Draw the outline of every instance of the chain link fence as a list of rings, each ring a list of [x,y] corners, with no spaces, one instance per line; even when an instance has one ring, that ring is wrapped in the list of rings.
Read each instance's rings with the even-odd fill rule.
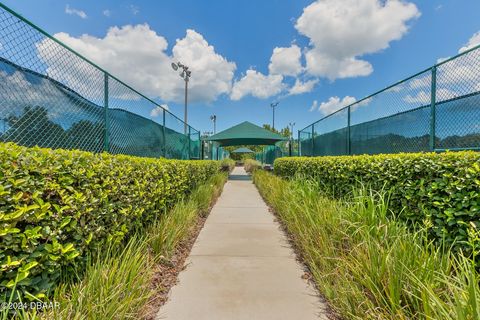
[[[480,150],[480,46],[478,46],[437,64],[430,68],[412,76],[335,112],[306,127],[298,132],[299,146],[299,155],[306,156],[364,154],[456,150]]]
[[[224,148],[220,146],[217,142],[204,140],[202,141],[203,147],[202,153],[203,155],[203,159],[218,160],[222,160],[230,157],[230,153]]]
[[[273,165],[275,160],[275,159],[283,157],[294,156],[298,156],[298,141],[294,139],[291,139],[287,141],[283,141],[279,142],[274,145],[266,146],[263,147],[261,152],[255,153],[255,159],[263,164]]]
[[[26,146],[38,146],[52,148],[79,149],[94,152],[106,152],[148,157],[161,157],[183,159],[200,159],[200,133],[179,119],[161,106],[70,49],[30,22],[0,3],[0,141],[10,141]]]

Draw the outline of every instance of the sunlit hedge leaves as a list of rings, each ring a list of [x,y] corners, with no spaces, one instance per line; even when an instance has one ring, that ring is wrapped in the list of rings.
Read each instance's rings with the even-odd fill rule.
[[[109,243],[121,242],[133,230],[147,225],[197,185],[220,170],[216,161],[188,161],[140,158],[120,155],[94,154],[88,152],[27,148],[8,143],[0,145],[0,298],[5,296],[15,285],[24,298],[42,298],[57,282],[63,271],[74,272],[81,270],[87,254]]]
[[[378,190],[383,188],[391,193],[391,209],[402,218],[412,223],[421,223],[429,227],[432,236],[438,239],[444,238],[449,245],[455,243],[455,248],[471,253],[475,250],[478,256],[480,245],[480,153],[472,152],[410,154],[321,157],[308,158],[304,157],[282,158],[275,161],[275,173],[284,177],[299,175],[319,181],[324,191],[335,197],[346,197],[359,182]]]

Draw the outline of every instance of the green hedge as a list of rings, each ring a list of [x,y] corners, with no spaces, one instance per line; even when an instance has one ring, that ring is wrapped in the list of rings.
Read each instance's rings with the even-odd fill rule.
[[[376,190],[385,190],[391,192],[391,207],[395,213],[409,222],[422,224],[430,228],[432,235],[438,239],[444,238],[449,245],[455,242],[456,247],[471,252],[473,246],[480,251],[480,239],[475,240],[480,234],[480,153],[472,152],[437,153],[347,156],[310,158],[304,157],[284,158],[276,159],[274,169],[276,174],[284,177],[301,176],[318,181],[323,190],[334,197],[343,197],[351,193],[354,186],[361,182]]]
[[[0,144],[0,298],[10,291],[17,279],[17,287],[25,298],[41,297],[57,283],[62,272],[75,272],[80,270],[88,254],[107,243],[120,242],[133,230],[138,230],[149,223],[192,189],[195,185],[204,181],[220,169],[217,161],[188,161],[141,158],[120,155],[96,154],[85,152],[21,147],[14,144]]]

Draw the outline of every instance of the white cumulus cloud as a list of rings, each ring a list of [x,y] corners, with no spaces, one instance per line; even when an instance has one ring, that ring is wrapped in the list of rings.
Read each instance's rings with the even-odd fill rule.
[[[271,74],[278,74],[288,76],[295,76],[299,74],[302,70],[301,61],[301,49],[295,44],[289,47],[275,47],[272,54],[271,59],[270,57],[269,72]]]
[[[234,83],[230,96],[232,100],[239,100],[245,96],[250,95],[259,98],[264,99],[275,95],[281,92],[285,86],[282,81],[283,81],[283,75],[265,75],[253,69],[249,69],[243,77],[239,80]]]
[[[467,44],[459,49],[459,53],[461,53],[470,49],[480,44],[480,31],[479,31],[473,35],[469,40]]]
[[[431,93],[430,91],[420,90],[422,91],[418,91],[415,95],[409,94],[405,96],[403,100],[411,104],[413,104],[426,105],[431,103]],[[457,96],[457,94],[453,91],[449,89],[445,88],[437,88],[436,93],[437,100],[446,100],[451,99]]]
[[[418,103],[422,105],[425,104],[429,104],[431,100],[431,93],[423,90],[419,91],[414,95],[410,94],[406,95],[403,100],[409,103],[414,104],[418,104]]]
[[[366,54],[377,52],[388,47],[390,42],[402,38],[408,31],[408,22],[413,19],[419,17],[420,13],[415,5],[406,1],[394,0],[387,0],[383,1],[377,0],[318,0],[305,8],[296,23],[295,28],[303,35],[309,38],[310,46],[305,55],[307,72],[313,75],[334,79],[369,75],[373,70],[372,64],[366,61],[359,58]]]
[[[342,99],[337,96],[333,96],[328,99],[328,101],[323,102],[319,105],[318,110],[324,115],[328,115],[340,109],[356,102],[356,98],[350,96],[346,96]]]
[[[168,105],[164,105],[160,106],[157,106],[150,111],[150,116],[153,117],[157,117],[163,114],[163,110],[169,110]]]
[[[437,63],[443,63],[437,67],[436,88],[436,101],[443,101],[474,92],[480,88],[480,67],[478,63],[478,59],[480,55],[480,50],[474,50],[454,59],[444,62],[451,57],[441,58],[437,59]],[[414,95],[412,94],[406,96],[404,100],[410,103],[427,103],[430,98],[425,89],[431,87],[431,74],[429,73],[426,75],[410,81],[409,87],[412,89],[423,89]],[[462,53],[480,44],[480,30],[472,36],[465,45],[458,50],[458,53]]]
[[[318,107],[318,101],[316,100],[315,99],[312,103],[311,107],[309,109],[310,113],[311,112],[317,109]]]
[[[296,79],[295,83],[289,90],[289,94],[292,95],[296,95],[311,92],[319,80],[317,79],[313,79],[302,82],[301,80],[297,79]]]
[[[214,51],[216,49],[206,41],[203,36],[194,30],[188,29],[184,38],[177,39],[172,49],[172,55],[167,54],[168,42],[164,37],[159,35],[146,24],[139,25],[126,25],[122,27],[111,27],[103,38],[99,38],[89,35],[74,37],[64,32],[53,35],[58,39],[99,65],[120,79],[146,95],[160,98],[166,101],[173,101],[182,102],[184,93],[184,82],[171,67],[171,62],[179,61],[189,66],[192,74],[189,84],[189,101],[194,102],[210,102],[215,100],[221,95],[230,93],[236,65]],[[84,64],[75,64],[64,59],[58,59],[57,54],[50,49],[50,40],[46,39],[37,44],[38,55],[48,66],[47,72],[76,90],[85,86],[86,78],[91,82],[100,77],[92,68],[86,68]]]
[[[70,15],[76,15],[81,18],[84,19],[88,18],[87,17],[87,15],[84,11],[77,9],[71,8],[68,3],[65,8],[65,13],[69,14]]]

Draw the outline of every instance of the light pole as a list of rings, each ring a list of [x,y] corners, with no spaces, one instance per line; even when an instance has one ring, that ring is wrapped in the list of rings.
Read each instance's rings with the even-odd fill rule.
[[[295,122],[291,123],[293,122],[290,122],[289,125],[291,129],[290,132],[291,130],[290,134],[292,140],[293,138],[293,127],[295,126]]]
[[[214,128],[213,134],[216,134],[216,122],[217,116],[215,115],[211,115],[210,118],[213,122]]]
[[[273,119],[272,120],[272,128],[274,131],[275,127],[275,107],[277,107],[279,103],[280,102],[274,102],[276,103],[271,103],[270,105],[272,108]]]
[[[290,122],[289,125],[291,129],[290,131],[290,135],[289,150],[289,156],[292,156],[293,150],[293,140],[294,142],[293,135],[293,128],[295,124],[295,122]]]
[[[213,134],[212,132],[208,131],[204,131],[204,133],[203,133],[205,137],[207,137]]]
[[[210,142],[206,140],[211,134],[212,136],[212,132],[206,131],[203,133],[202,146],[202,159],[208,159],[211,154],[211,144]]]
[[[186,136],[188,134],[187,113],[188,90],[188,85],[189,79],[191,76],[191,71],[187,69],[189,69],[189,67],[179,62],[171,64],[172,68],[176,71],[180,68],[181,70],[179,76],[184,79],[185,83],[185,97],[184,116],[184,131]]]

